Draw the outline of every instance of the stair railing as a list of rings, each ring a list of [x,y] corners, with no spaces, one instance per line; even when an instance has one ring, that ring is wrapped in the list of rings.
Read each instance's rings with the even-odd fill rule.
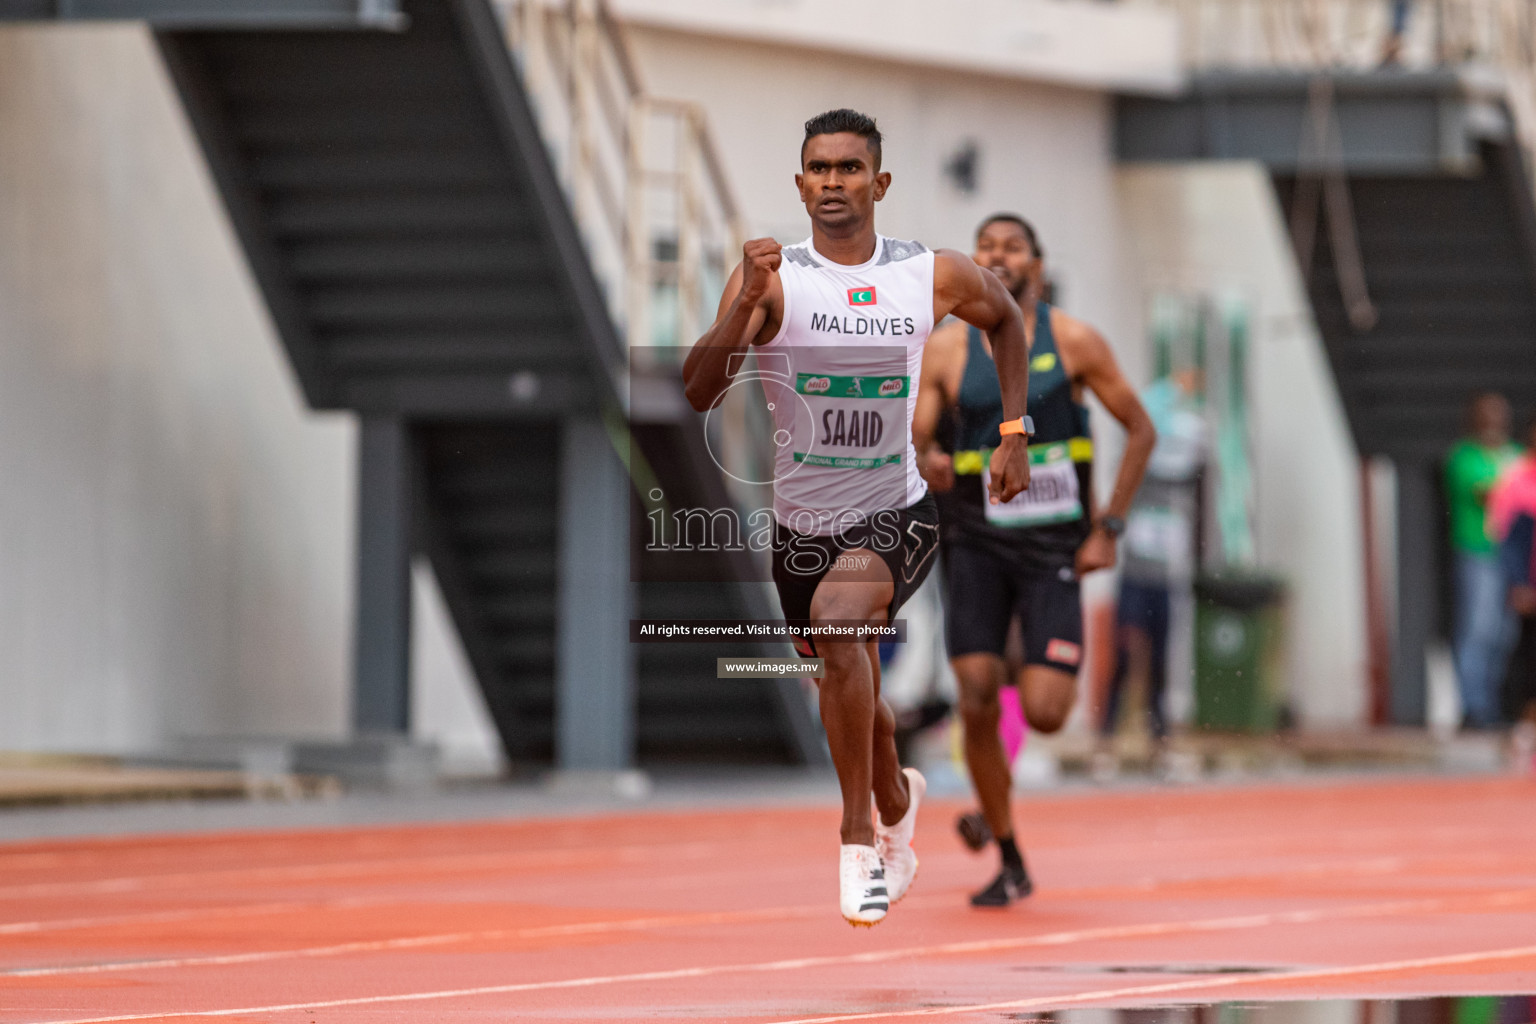
[[[1145,0],[1156,6],[1175,11],[1180,20],[1186,66],[1201,68],[1222,67],[1372,68],[1387,62],[1415,68],[1482,62],[1505,69],[1530,67],[1536,14],[1528,0],[1406,0],[1406,24],[1396,47],[1389,47],[1397,5],[1391,0]]]
[[[626,335],[636,366],[670,364],[714,317],[713,303],[745,239],[744,224],[713,142],[704,111],[695,103],[652,96],[645,90],[622,29],[603,0],[492,0],[499,14],[599,278],[604,287],[611,315]]]
[[[1176,12],[1180,22],[1185,66],[1194,69],[1241,68],[1338,69],[1366,70],[1388,65],[1418,70],[1438,67],[1479,65],[1496,69],[1502,76],[1520,140],[1527,155],[1536,150],[1536,6],[1529,0],[1406,0],[1407,20],[1400,35],[1393,34],[1396,5],[1392,0],[1140,0]]]
[[[746,240],[746,229],[701,105],[652,95],[644,87],[622,27],[612,16],[604,0],[493,0],[566,192],[614,320],[627,340],[632,371],[676,378],[684,352],[714,319],[717,300]],[[706,423],[709,445],[723,465],[772,466],[771,428],[764,412],[735,405],[720,408]],[[770,490],[727,471],[725,485],[741,511],[763,507]],[[646,505],[666,503],[650,497],[651,485],[641,486],[641,475],[635,475],[637,492]]]

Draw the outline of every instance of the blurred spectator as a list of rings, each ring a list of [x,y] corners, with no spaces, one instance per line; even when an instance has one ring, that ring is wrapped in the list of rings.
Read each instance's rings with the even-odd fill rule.
[[[1509,667],[1506,708],[1519,719],[1514,738],[1523,771],[1531,767],[1531,755],[1536,752],[1536,419],[1532,421],[1527,438],[1530,449],[1501,475],[1489,498],[1488,530],[1499,542],[1500,582],[1506,586],[1508,606],[1519,618],[1519,640]]]
[[[1401,63],[1403,42],[1407,28],[1411,6],[1411,0],[1389,0],[1389,27],[1388,34],[1383,44],[1381,63],[1382,67],[1394,67]]]
[[[1142,393],[1142,401],[1157,431],[1157,440],[1141,487],[1128,516],[1124,538],[1120,596],[1117,609],[1116,667],[1109,686],[1100,730],[1107,739],[1116,730],[1132,657],[1146,664],[1146,712],[1152,735],[1160,746],[1168,731],[1163,705],[1166,683],[1171,592],[1175,586],[1187,585],[1194,572],[1199,477],[1206,457],[1205,423],[1197,408],[1203,384],[1199,370],[1184,370],[1154,382]],[[1103,750],[1094,767],[1097,775],[1114,769],[1105,762],[1109,752]]]
[[[1489,493],[1502,472],[1519,456],[1521,450],[1510,441],[1510,408],[1503,396],[1491,392],[1474,397],[1468,412],[1469,435],[1453,447],[1445,463],[1445,487],[1450,516],[1450,538],[1455,560],[1455,592],[1454,655],[1466,729],[1487,729],[1501,721],[1498,689],[1516,626],[1506,600],[1506,586],[1500,572],[1498,556],[1487,529],[1486,505]]]

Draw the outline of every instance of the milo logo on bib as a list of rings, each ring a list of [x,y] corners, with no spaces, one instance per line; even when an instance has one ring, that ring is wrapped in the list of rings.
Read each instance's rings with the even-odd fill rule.
[[[895,376],[878,378],[878,384],[871,383],[877,378],[858,376],[831,376],[802,373],[797,376],[796,390],[803,395],[828,395],[841,398],[905,398],[910,392],[910,382],[907,376]]]
[[[823,394],[829,391],[831,387],[831,379],[825,376],[815,377],[802,376],[800,391],[805,394]]]

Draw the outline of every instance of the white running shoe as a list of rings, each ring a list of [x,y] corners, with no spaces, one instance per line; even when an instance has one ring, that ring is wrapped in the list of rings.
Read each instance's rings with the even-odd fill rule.
[[[842,914],[851,925],[868,927],[882,920],[887,914],[890,901],[888,896],[884,870],[879,855],[874,847],[861,845],[841,845],[840,850],[840,907]]]
[[[900,821],[892,827],[882,824],[877,808],[874,814],[875,844],[886,870],[886,879],[890,902],[894,904],[904,896],[916,874],[919,861],[911,846],[918,808],[926,790],[926,780],[919,771],[911,767],[903,769],[908,781],[910,800],[909,807]]]

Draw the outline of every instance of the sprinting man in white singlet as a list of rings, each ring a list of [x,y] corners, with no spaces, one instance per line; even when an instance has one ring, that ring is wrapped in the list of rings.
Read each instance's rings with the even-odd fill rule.
[[[951,314],[987,332],[995,357],[1005,418],[990,464],[990,500],[1007,501],[1028,486],[1027,339],[1024,318],[1004,286],[962,254],[878,236],[873,225],[874,206],[889,190],[892,175],[881,171],[881,136],[873,119],[845,108],[807,121],[797,185],[812,222],[811,238],[787,249],[771,239],[750,240],[722,295],[716,321],[694,345],[683,367],[687,394],[695,410],[706,411],[722,400],[749,349],[777,373],[758,376],[774,420],[774,579],[788,623],[808,627],[813,635],[795,645],[802,656],[823,658],[819,708],[842,791],[840,910],[850,924],[874,925],[906,891],[918,866],[910,842],[925,783],[918,772],[898,765],[892,711],[880,698],[876,640],[839,640],[814,630],[845,623],[886,623],[927,576],[938,541],[937,511],[916,465],[911,434],[923,346],[934,324]]]

